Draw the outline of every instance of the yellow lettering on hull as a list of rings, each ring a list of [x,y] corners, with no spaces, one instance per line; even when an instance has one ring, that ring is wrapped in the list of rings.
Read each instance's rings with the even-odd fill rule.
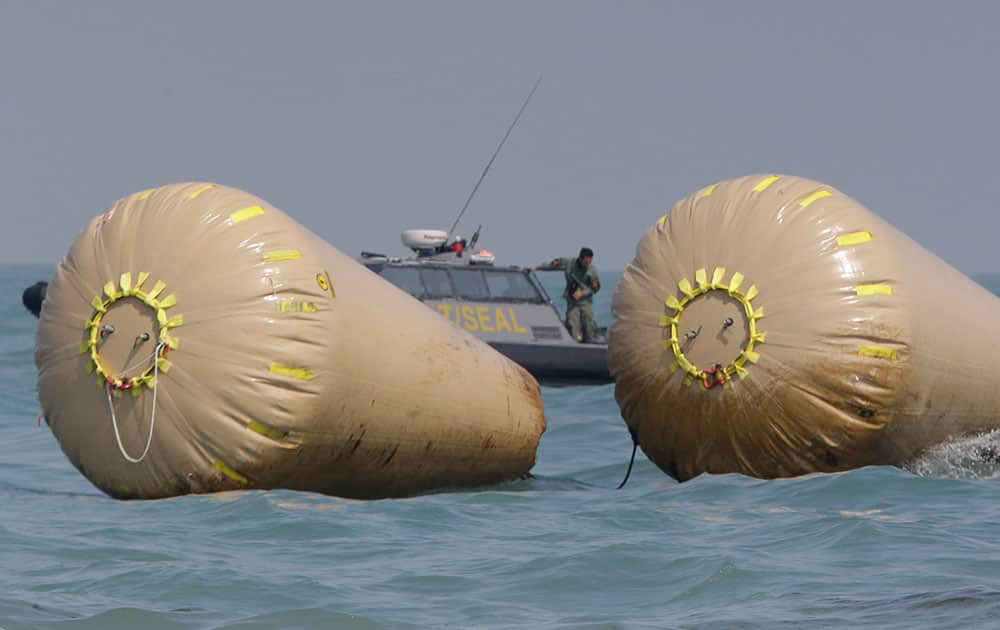
[[[507,331],[513,332],[511,326],[501,307],[496,307],[496,329],[498,332]]]
[[[478,324],[480,329],[485,332],[494,332],[495,328],[492,326],[492,322],[490,318],[490,314],[488,312],[489,308],[486,306],[478,306],[476,309]]]
[[[478,306],[474,307],[470,305],[461,306],[448,304],[439,304],[435,307],[445,317],[451,320],[456,324],[471,332],[481,331],[486,332],[511,332],[519,334],[527,334],[527,329],[518,323],[514,307],[494,307],[492,314],[489,306]]]
[[[512,324],[514,328],[514,332],[521,334],[525,334],[527,331],[527,329],[519,325],[513,308],[509,309]]]
[[[470,331],[475,331],[479,329],[479,323],[475,311],[472,306],[467,305],[462,307],[461,311],[463,320],[463,324],[466,329]]]

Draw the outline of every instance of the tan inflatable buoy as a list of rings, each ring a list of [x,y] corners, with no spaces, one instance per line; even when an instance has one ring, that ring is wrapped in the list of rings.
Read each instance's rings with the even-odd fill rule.
[[[39,395],[46,420],[71,462],[100,489],[117,498],[154,498],[191,493],[253,488],[295,488],[357,498],[405,496],[438,488],[491,483],[516,478],[530,471],[545,424],[538,384],[526,371],[332,247],[279,210],[249,193],[209,183],[175,184],[131,195],[88,224],[63,260],[49,286],[37,333]]]
[[[623,418],[646,455],[672,477],[682,481],[702,473],[739,473],[768,478],[883,464],[900,466],[937,442],[1000,427],[1000,389],[995,371],[1000,342],[1000,300],[837,189],[795,176],[761,175],[720,182],[680,201],[645,234],[612,299],[614,321],[609,334],[609,361]]]

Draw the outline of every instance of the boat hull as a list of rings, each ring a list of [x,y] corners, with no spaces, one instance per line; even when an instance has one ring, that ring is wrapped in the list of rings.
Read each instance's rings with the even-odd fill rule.
[[[490,346],[523,367],[544,386],[601,385],[613,382],[607,363],[607,344],[525,344],[513,342],[490,342]]]

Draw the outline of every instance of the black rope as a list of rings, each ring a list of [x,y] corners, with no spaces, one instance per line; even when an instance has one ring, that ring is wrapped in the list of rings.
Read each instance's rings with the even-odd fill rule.
[[[633,466],[638,446],[638,439],[634,432],[630,426],[629,431],[633,441],[633,449],[625,477],[616,489],[622,489],[626,484],[630,476]]]

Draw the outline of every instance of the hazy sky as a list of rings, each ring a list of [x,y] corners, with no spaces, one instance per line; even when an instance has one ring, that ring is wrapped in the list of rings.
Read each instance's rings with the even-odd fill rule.
[[[713,181],[751,173],[780,172],[812,177],[842,189],[965,272],[1000,270],[997,161],[1000,132],[1000,2],[544,2],[47,2],[0,0],[0,180],[2,187],[0,261],[56,262],[88,219],[130,192],[176,181],[207,180],[247,189],[283,209],[340,249],[355,256],[362,248],[404,254],[398,233],[406,227],[448,228],[538,74],[545,76],[539,89],[458,229],[466,235],[483,222],[485,245],[503,262],[525,264],[593,246],[602,269],[623,268],[643,232],[678,199]]]

